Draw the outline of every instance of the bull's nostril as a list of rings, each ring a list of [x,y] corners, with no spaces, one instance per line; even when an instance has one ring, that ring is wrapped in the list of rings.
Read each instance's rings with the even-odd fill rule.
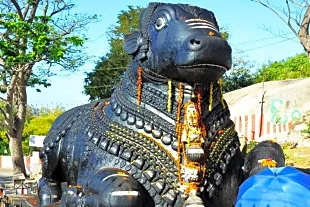
[[[191,39],[190,42],[191,44],[195,46],[200,44],[200,41],[195,39]]]

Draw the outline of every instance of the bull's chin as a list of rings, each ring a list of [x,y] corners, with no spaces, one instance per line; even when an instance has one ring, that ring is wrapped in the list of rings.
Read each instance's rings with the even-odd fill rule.
[[[182,78],[188,82],[195,83],[209,83],[214,82],[220,79],[224,74],[227,70],[225,67],[219,65],[209,64],[199,64],[195,65],[177,65],[179,72],[180,75],[181,73]]]

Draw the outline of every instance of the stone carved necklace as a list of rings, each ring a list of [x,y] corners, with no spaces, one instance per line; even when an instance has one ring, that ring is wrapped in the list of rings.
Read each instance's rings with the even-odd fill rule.
[[[117,87],[109,102],[95,108],[92,119],[95,126],[100,122],[107,127],[101,131],[107,138],[103,145],[110,141],[111,146],[104,149],[116,152],[116,146],[122,146],[123,150],[119,155],[121,159],[129,161],[133,166],[139,166],[142,176],[138,179],[150,193],[150,183],[157,192],[154,196],[158,195],[171,205],[176,201],[177,194],[181,193],[185,199],[191,194],[198,195],[204,190],[208,191],[209,198],[213,196],[226,171],[227,165],[239,146],[238,140],[232,123],[229,119],[229,111],[223,103],[218,88],[218,84],[210,85],[208,91],[201,92],[188,85],[180,83],[178,85],[169,81],[165,86],[159,87],[150,83],[142,83],[141,73],[136,80],[129,70],[125,76],[121,86]],[[203,105],[209,106],[207,110],[201,107]],[[149,183],[143,180],[143,178],[149,179]]]

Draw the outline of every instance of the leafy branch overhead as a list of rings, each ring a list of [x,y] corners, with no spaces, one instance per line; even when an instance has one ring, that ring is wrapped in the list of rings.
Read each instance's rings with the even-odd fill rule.
[[[283,0],[279,1],[259,0],[252,0],[250,1],[258,3],[267,8],[275,14],[281,21],[285,23],[294,34],[297,37],[307,53],[310,59],[310,38],[309,34],[310,12],[310,5],[308,0]],[[275,2],[280,3],[280,5],[275,3]]]
[[[51,86],[47,79],[52,73],[54,65],[65,70],[74,71],[83,64],[88,57],[83,51],[83,45],[86,39],[82,34],[88,24],[99,21],[97,15],[74,14],[72,10],[75,6],[71,0],[2,0],[0,3],[0,92],[6,94],[6,98],[1,98],[5,105],[4,107],[0,107],[0,111],[3,116],[8,136],[12,142],[10,147],[14,146],[17,151],[11,150],[16,157],[21,153],[20,141],[22,131],[24,127],[27,99],[26,86],[42,85],[45,87]],[[13,161],[17,163],[22,163],[22,161]]]
[[[96,20],[96,16],[89,17],[89,16],[74,15],[74,19],[70,20],[69,13],[56,18],[57,14],[73,7],[73,4],[67,4],[63,1],[54,1],[50,5],[47,1],[33,0],[29,1],[21,8],[14,0],[12,2],[14,6],[6,4],[7,0],[2,2],[2,13],[0,13],[0,30],[1,28],[0,45],[1,49],[0,53],[2,60],[2,66],[9,69],[17,65],[26,65],[23,67],[28,67],[30,65],[43,60],[50,64],[57,64],[74,69],[79,66],[82,56],[69,56],[71,51],[81,52],[75,46],[80,46],[84,43],[85,39],[74,34],[75,31]],[[43,13],[37,16],[36,11],[38,8],[43,9]],[[19,68],[21,71],[23,68]]]

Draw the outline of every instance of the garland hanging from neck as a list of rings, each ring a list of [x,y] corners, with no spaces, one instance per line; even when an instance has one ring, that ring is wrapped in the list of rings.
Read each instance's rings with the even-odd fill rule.
[[[206,133],[204,125],[201,119],[201,108],[200,104],[201,96],[199,89],[196,95],[192,93],[192,100],[187,102],[183,104],[183,90],[182,83],[180,83],[179,86],[177,115],[176,120],[176,129],[178,140],[178,176],[180,188],[179,190],[185,194],[189,195],[191,193],[197,194],[200,190],[200,186],[203,180],[205,172],[205,159],[204,144],[206,137]],[[181,116],[183,113],[183,118],[181,122]]]
[[[218,81],[218,82],[220,89],[220,97],[221,103],[224,109],[226,108],[224,101],[223,94],[223,80],[221,77]]]
[[[176,124],[176,132],[178,136],[178,144],[177,148],[178,156],[178,176],[180,184],[182,184],[181,171],[181,139],[182,123],[180,121],[182,107],[183,95],[183,85],[180,81],[178,89],[179,90],[178,97],[178,105],[177,109]]]
[[[210,83],[209,96],[209,111],[212,111],[213,103],[212,104],[213,100],[213,83]]]
[[[141,103],[142,83],[142,68],[143,67],[139,66],[137,71],[138,75],[137,84],[137,104],[140,105]]]
[[[171,101],[172,97],[172,82],[170,79],[168,82],[168,90],[167,105],[167,111],[170,113],[171,112],[172,100]]]
[[[201,88],[199,85],[197,88],[197,100],[198,104],[197,102],[198,108],[199,115],[200,114],[202,114],[201,103],[202,98],[201,97]]]

